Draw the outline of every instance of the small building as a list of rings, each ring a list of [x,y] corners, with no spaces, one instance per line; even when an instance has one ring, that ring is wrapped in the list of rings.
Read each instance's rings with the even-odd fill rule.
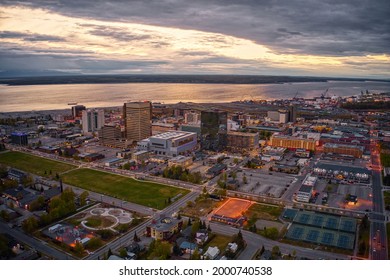
[[[186,168],[192,165],[193,161],[192,157],[188,157],[179,155],[180,156],[177,156],[168,160],[168,165],[169,167],[174,166],[180,166],[184,168]]]
[[[22,183],[23,179],[27,177],[26,173],[23,172],[15,169],[10,169],[8,172],[8,178],[16,181],[20,184]]]
[[[207,250],[204,255],[204,258],[207,258],[211,260],[215,260],[218,256],[220,253],[220,251],[218,247],[217,246],[213,247],[210,246]]]
[[[146,227],[146,236],[151,237],[157,240],[166,240],[170,238],[175,232],[179,232],[181,230],[183,223],[184,222],[180,219],[165,217],[157,221],[156,220],[152,221],[152,224]]]
[[[83,154],[79,154],[79,158],[89,162],[96,161],[96,160],[103,159],[105,156],[103,154],[95,153],[87,153]]]
[[[220,174],[225,170],[227,169],[227,165],[225,164],[220,163],[218,164],[217,164],[207,170],[206,175],[208,178],[212,178]]]
[[[115,255],[111,255],[108,259],[109,260],[124,260],[124,259],[120,257]]]
[[[208,239],[209,238],[208,231],[206,230],[198,230],[200,231],[196,232],[195,239],[196,243],[200,245],[204,244]]]
[[[17,132],[15,132],[11,134],[11,143],[16,145],[27,146],[28,144],[28,135],[25,133]]]
[[[227,148],[232,151],[251,151],[257,149],[259,146],[259,134],[257,133],[253,133],[235,132],[231,131],[227,133]]]
[[[112,159],[107,159],[104,163],[105,166],[109,167],[114,166],[122,161],[122,159],[118,158],[110,158]]]
[[[193,254],[196,249],[198,248],[196,244],[195,243],[187,242],[189,241],[185,241],[181,243],[179,247],[183,253],[192,254]]]
[[[284,155],[287,150],[286,148],[280,147],[274,147],[268,146],[264,148],[261,154],[261,160],[268,162],[273,161],[278,161],[282,160]]]
[[[151,155],[151,153],[150,152],[145,150],[140,150],[142,151],[138,151],[134,153],[133,153],[131,157],[132,159],[133,160],[137,162],[141,162],[149,160],[149,159]]]
[[[50,154],[56,154],[60,153],[61,150],[60,147],[56,146],[42,146],[37,149],[41,152],[42,152]]]
[[[298,191],[296,196],[296,200],[302,202],[309,202],[311,197],[312,197],[313,191],[318,178],[315,176],[311,176],[310,174],[308,175],[307,175],[302,184],[302,185]]]
[[[228,243],[226,250],[232,252],[232,253],[236,253],[238,249],[238,244],[236,243]]]
[[[362,158],[364,150],[364,147],[360,146],[352,145],[348,145],[331,143],[327,143],[323,146],[325,154],[326,153],[331,153],[343,155],[348,155],[352,156],[356,158]]]

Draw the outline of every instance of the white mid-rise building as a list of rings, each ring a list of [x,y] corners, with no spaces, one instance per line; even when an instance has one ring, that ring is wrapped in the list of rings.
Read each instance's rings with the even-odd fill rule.
[[[197,134],[192,132],[176,131],[171,131],[152,136],[146,139],[142,140],[138,142],[138,150],[144,150],[152,152],[158,155],[162,155],[166,156],[175,157],[179,155],[183,155],[189,152],[194,150],[197,144]]]
[[[100,109],[90,109],[82,111],[82,125],[83,133],[86,134],[96,132],[101,129],[104,125],[105,120],[104,117],[104,110]]]

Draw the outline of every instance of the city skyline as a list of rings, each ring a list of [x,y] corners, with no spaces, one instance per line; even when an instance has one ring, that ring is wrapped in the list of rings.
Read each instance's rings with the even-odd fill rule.
[[[281,1],[270,2],[248,1],[241,3],[221,1],[162,1],[145,3],[141,1],[108,2],[104,1],[33,1],[2,1],[0,36],[1,47],[0,56],[0,72],[27,72],[89,74],[239,74],[264,75],[294,75],[381,78],[388,78],[390,72],[388,51],[390,22],[386,16],[390,6],[387,1],[361,2],[357,6],[354,1],[322,1],[318,4],[311,1]]]

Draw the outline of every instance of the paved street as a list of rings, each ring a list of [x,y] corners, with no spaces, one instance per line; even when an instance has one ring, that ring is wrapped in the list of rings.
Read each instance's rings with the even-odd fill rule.
[[[138,226],[125,235],[119,238],[105,246],[96,251],[93,255],[89,255],[86,259],[97,259],[103,256],[104,253],[108,251],[108,248],[111,248],[111,250],[117,250],[122,247],[130,244],[133,240],[134,232],[137,232],[137,235],[140,236],[144,235],[146,228],[152,221],[150,218],[149,220],[142,224]],[[154,218],[157,218],[162,215],[169,216],[178,211],[180,207],[186,206],[187,201],[194,201],[199,194],[198,192],[191,192],[184,197],[180,200],[174,203],[167,207],[163,210],[155,214]]]
[[[315,250],[308,248],[299,247],[288,244],[282,243],[265,238],[257,234],[248,231],[242,230],[243,238],[247,242],[247,246],[243,252],[239,255],[238,259],[243,260],[250,260],[255,254],[264,245],[265,249],[271,250],[273,246],[278,246],[283,254],[291,254],[295,250],[297,256],[312,259],[349,259],[352,257],[350,256],[322,251]],[[238,233],[239,229],[227,225],[211,222],[210,225],[213,232],[224,235],[233,235]]]

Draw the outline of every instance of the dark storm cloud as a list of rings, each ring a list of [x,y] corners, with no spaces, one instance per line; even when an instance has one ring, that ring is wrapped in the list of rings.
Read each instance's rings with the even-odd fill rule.
[[[16,39],[21,39],[25,41],[34,42],[42,41],[53,42],[63,42],[67,40],[63,38],[64,37],[50,35],[34,34],[35,33],[21,32],[1,31],[0,32],[0,39],[5,38],[5,39],[9,38]]]
[[[280,52],[303,54],[330,55],[340,56],[347,55],[357,55],[389,53],[390,37],[390,1],[386,0],[323,0],[319,1],[307,0],[244,0],[240,1],[216,0],[156,0],[152,1],[136,0],[131,1],[75,0],[60,0],[56,1],[42,0],[32,1],[3,1],[3,3],[13,5],[17,4],[49,9],[70,16],[118,21],[133,22],[214,32],[231,35],[252,40]],[[120,38],[121,34],[113,34]]]
[[[128,69],[146,69],[157,66],[167,64],[165,61],[149,60],[118,60],[100,59],[98,60],[88,56],[80,55],[54,54],[44,54],[34,53],[34,55],[28,51],[21,52],[19,51],[12,51],[8,50],[0,50],[0,71],[17,70],[29,70],[52,69],[68,71],[96,72],[95,73]],[[38,64],[41,69],[36,69]]]

